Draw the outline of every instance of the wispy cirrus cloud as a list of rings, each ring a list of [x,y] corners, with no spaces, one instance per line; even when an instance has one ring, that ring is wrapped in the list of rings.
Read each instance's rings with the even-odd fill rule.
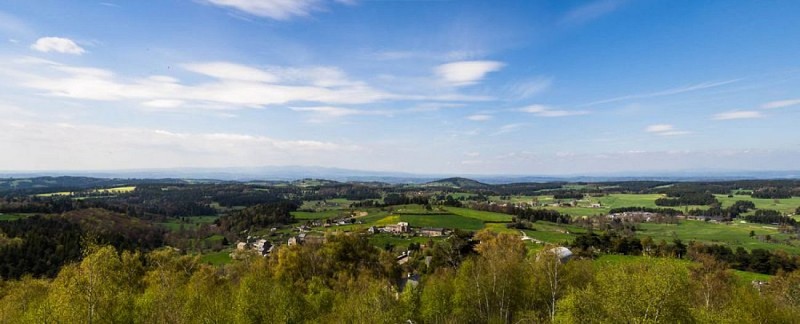
[[[526,124],[522,123],[512,123],[514,124],[509,124],[503,125],[500,127],[494,132],[489,135],[491,136],[495,136],[509,133],[514,132],[522,128]]]
[[[781,100],[768,102],[762,105],[761,108],[764,109],[772,109],[788,107],[793,106],[800,105],[800,99],[789,99],[787,100]]]
[[[730,79],[730,80],[711,82],[704,82],[687,86],[679,87],[658,91],[646,93],[628,95],[595,101],[579,106],[586,107],[608,103],[637,99],[642,99],[674,95],[701,90],[718,87],[737,82],[742,79]]]
[[[531,105],[529,106],[517,109],[517,111],[533,114],[539,117],[562,117],[584,115],[591,113],[586,110],[566,110],[556,109],[548,106],[542,105]]]
[[[569,11],[561,18],[560,23],[563,24],[573,25],[586,23],[611,13],[620,8],[627,1],[621,0],[600,0],[583,4]]]
[[[43,37],[38,39],[35,43],[31,45],[31,49],[41,52],[55,52],[64,54],[83,55],[86,51],[71,39],[59,37]]]
[[[447,84],[454,86],[465,86],[475,84],[482,80],[488,73],[494,72],[503,68],[506,64],[496,61],[459,61],[440,65],[435,68],[434,72],[441,80]]]
[[[727,120],[746,119],[750,119],[761,118],[764,116],[758,111],[727,111],[729,112],[724,112],[716,114],[711,118],[714,120]]]
[[[645,132],[651,133],[662,136],[673,136],[689,134],[691,132],[679,130],[674,127],[674,125],[668,124],[653,124],[655,125],[650,125],[645,128]]]
[[[338,0],[334,1],[316,0],[206,0],[207,3],[218,6],[233,9],[255,16],[269,18],[276,20],[288,20],[295,17],[301,17],[308,16],[315,11],[323,10],[326,4],[333,2],[352,5],[356,2],[352,0]]]
[[[536,77],[531,79],[512,83],[508,88],[509,95],[517,100],[530,98],[546,91],[552,86],[552,78],[546,77]]]

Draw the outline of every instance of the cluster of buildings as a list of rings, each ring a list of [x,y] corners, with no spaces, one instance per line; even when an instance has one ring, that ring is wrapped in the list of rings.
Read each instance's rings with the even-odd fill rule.
[[[248,236],[245,242],[238,242],[236,245],[236,251],[245,251],[250,250],[255,252],[260,255],[264,256],[268,255],[274,251],[275,246],[265,239],[256,238],[251,236]]]
[[[372,234],[383,233],[387,233],[397,235],[415,235],[431,237],[440,237],[449,234],[449,230],[442,228],[434,228],[430,227],[416,228],[411,228],[407,222],[400,222],[396,224],[387,225],[383,227],[372,226],[368,229],[368,233]]]

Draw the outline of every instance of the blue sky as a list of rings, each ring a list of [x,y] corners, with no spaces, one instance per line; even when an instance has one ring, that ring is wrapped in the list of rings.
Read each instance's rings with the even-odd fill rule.
[[[464,1],[274,0],[46,1],[11,0],[0,4],[0,144],[0,170],[108,170],[185,167],[316,166],[419,173],[552,175],[691,170],[797,170],[800,152],[800,1]]]

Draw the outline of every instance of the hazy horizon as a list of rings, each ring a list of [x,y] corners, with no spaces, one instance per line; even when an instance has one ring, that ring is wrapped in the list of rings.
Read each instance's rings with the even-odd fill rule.
[[[166,2],[75,2],[17,1],[0,5],[0,142],[0,172],[107,171],[202,168],[323,167],[365,171],[415,174],[549,176],[631,173],[662,173],[704,170],[759,172],[795,170],[800,159],[800,62],[799,2],[640,2],[620,0],[565,1],[519,1],[187,0]]]

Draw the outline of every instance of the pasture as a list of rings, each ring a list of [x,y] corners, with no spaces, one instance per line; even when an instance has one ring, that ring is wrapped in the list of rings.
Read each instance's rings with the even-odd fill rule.
[[[171,231],[177,231],[181,229],[182,226],[185,229],[195,229],[201,225],[213,223],[219,216],[192,216],[190,217],[184,217],[183,220],[180,218],[169,218],[166,222],[156,223],[156,224],[166,228]]]
[[[767,199],[753,198],[748,195],[734,195],[733,197],[729,197],[726,195],[714,195],[721,203],[723,208],[733,205],[734,202],[740,200],[752,201],[755,205],[757,209],[770,209],[779,211],[786,215],[794,214],[796,208],[800,207],[800,197],[794,197],[786,199]]]
[[[733,249],[740,247],[750,250],[759,248],[770,250],[783,250],[795,254],[800,253],[800,242],[796,239],[790,239],[790,235],[779,233],[777,227],[769,225],[733,222],[729,224],[723,224],[708,222],[687,220],[674,224],[641,223],[638,227],[637,233],[638,237],[650,236],[656,241],[664,240],[669,242],[676,238],[681,239],[685,244],[689,241],[694,241],[727,245]],[[774,242],[766,242],[760,238],[766,235],[770,235]],[[749,237],[750,230],[756,233],[755,237]]]
[[[500,223],[505,222],[511,222],[513,216],[506,214],[475,210],[466,208],[450,207],[445,207],[445,210],[449,213],[465,217],[477,219],[486,222]]]

